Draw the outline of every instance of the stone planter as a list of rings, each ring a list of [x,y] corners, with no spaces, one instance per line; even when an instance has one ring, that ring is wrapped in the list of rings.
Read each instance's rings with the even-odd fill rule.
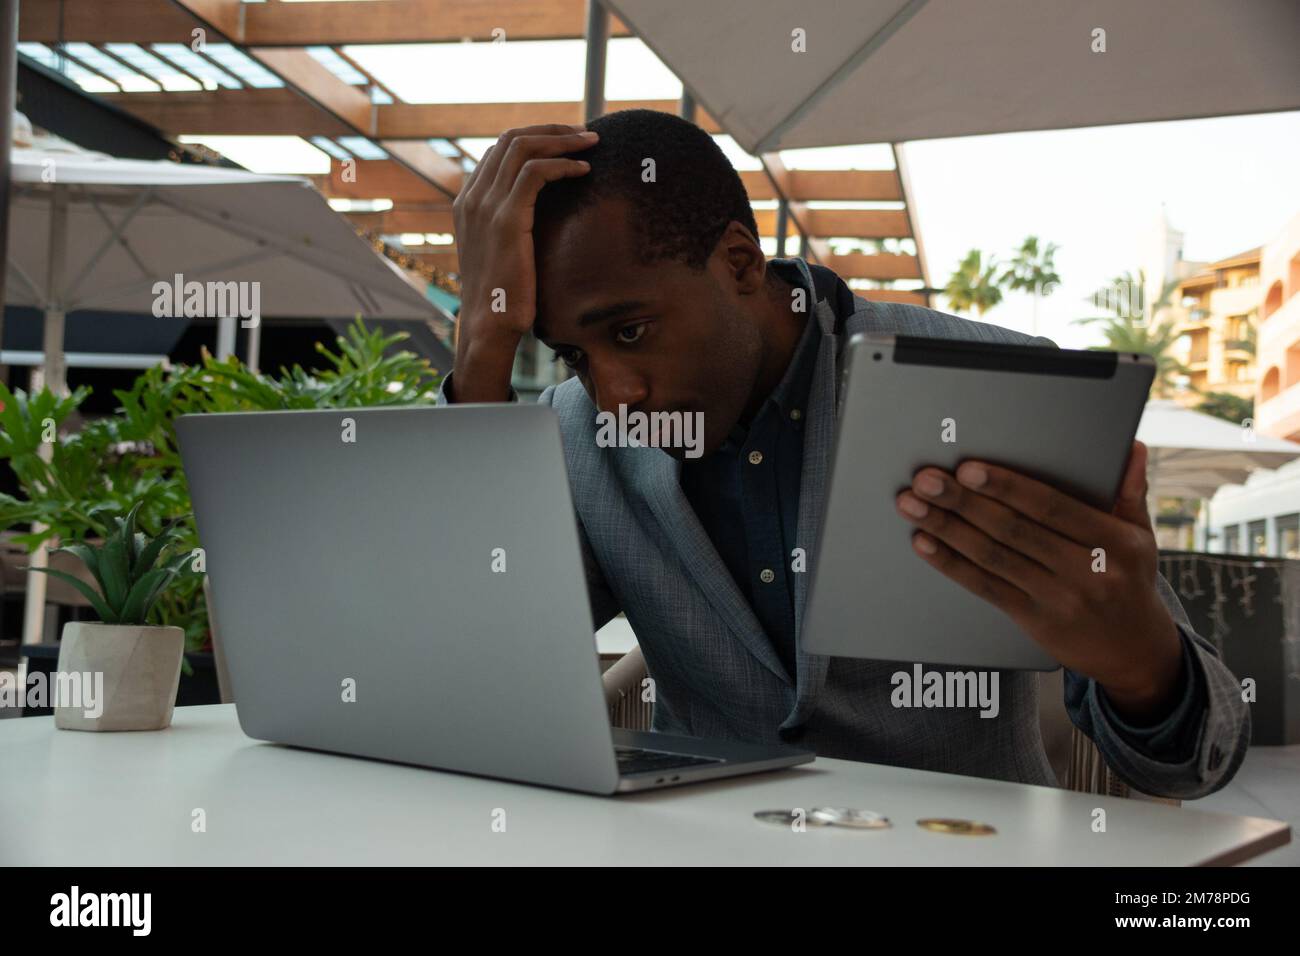
[[[184,632],[178,627],[111,625],[83,622],[68,622],[63,629],[57,671],[63,675],[80,674],[82,683],[99,689],[94,675],[102,674],[102,699],[95,699],[92,714],[88,717],[84,699],[70,702],[58,701],[54,709],[55,724],[58,729],[101,731],[158,730],[170,725],[177,694],[184,643]]]

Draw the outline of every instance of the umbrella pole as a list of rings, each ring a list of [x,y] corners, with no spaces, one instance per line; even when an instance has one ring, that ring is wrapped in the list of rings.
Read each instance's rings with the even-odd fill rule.
[[[232,316],[220,316],[218,320],[217,343],[217,360],[223,361],[235,352],[236,336],[236,318]]]
[[[64,271],[66,259],[67,219],[67,185],[55,184],[51,191],[51,199],[43,332],[44,362],[41,375],[44,386],[57,396],[64,397],[68,395],[64,349],[65,316],[63,302]],[[47,576],[30,569],[27,575],[22,644],[40,644],[44,628]],[[30,568],[48,567],[48,547],[58,544],[53,539],[39,547],[30,555]],[[52,456],[52,443],[43,443],[39,451],[40,457],[49,462]],[[33,522],[32,531],[38,533],[45,529],[43,525]],[[19,679],[25,680],[25,668]]]
[[[63,397],[68,394],[64,348],[65,315],[64,311],[63,292],[67,245],[67,185],[57,184],[52,187],[51,197],[43,337],[44,357],[44,383],[56,396]]]
[[[11,167],[11,149],[13,138],[13,115],[16,108],[16,84],[17,44],[19,36],[19,21],[18,0],[0,0],[0,142],[7,146],[0,154],[0,264],[5,265],[0,271],[0,344],[4,337],[4,322],[3,307],[7,273]],[[0,364],[0,377],[8,384],[8,369]]]
[[[246,365],[251,372],[259,372],[261,325],[260,316],[256,324],[248,329]]]

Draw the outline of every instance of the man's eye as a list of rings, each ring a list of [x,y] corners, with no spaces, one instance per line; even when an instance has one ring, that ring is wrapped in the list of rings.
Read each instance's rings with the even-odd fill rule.
[[[631,325],[625,326],[619,329],[616,334],[617,340],[623,344],[631,344],[641,339],[649,323],[638,323]]]
[[[562,349],[556,351],[553,361],[563,362],[569,368],[575,368],[581,360],[582,354],[580,350],[574,349]]]

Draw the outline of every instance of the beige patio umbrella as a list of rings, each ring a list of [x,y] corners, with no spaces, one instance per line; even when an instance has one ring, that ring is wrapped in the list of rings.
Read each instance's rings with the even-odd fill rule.
[[[1290,0],[958,0],[728,0],[604,0],[664,62],[740,146],[752,153],[803,147],[892,142],[1017,131],[1056,129],[1300,109],[1300,3]]]
[[[1208,535],[1209,500],[1220,487],[1231,484],[1242,484],[1254,470],[1277,468],[1300,457],[1300,444],[1256,433],[1250,420],[1236,424],[1186,408],[1171,400],[1148,401],[1136,435],[1149,449],[1148,473],[1149,493],[1153,500],[1156,496],[1204,499]]]

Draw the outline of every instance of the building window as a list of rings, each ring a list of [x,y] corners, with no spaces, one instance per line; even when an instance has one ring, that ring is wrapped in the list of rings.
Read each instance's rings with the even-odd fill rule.
[[[1231,554],[1239,553],[1239,525],[1233,525],[1223,527],[1224,545],[1224,553]]]
[[[1247,523],[1247,554],[1267,556],[1267,520],[1259,520]]]
[[[1277,541],[1277,555],[1284,558],[1295,559],[1300,559],[1300,513],[1276,517]]]

